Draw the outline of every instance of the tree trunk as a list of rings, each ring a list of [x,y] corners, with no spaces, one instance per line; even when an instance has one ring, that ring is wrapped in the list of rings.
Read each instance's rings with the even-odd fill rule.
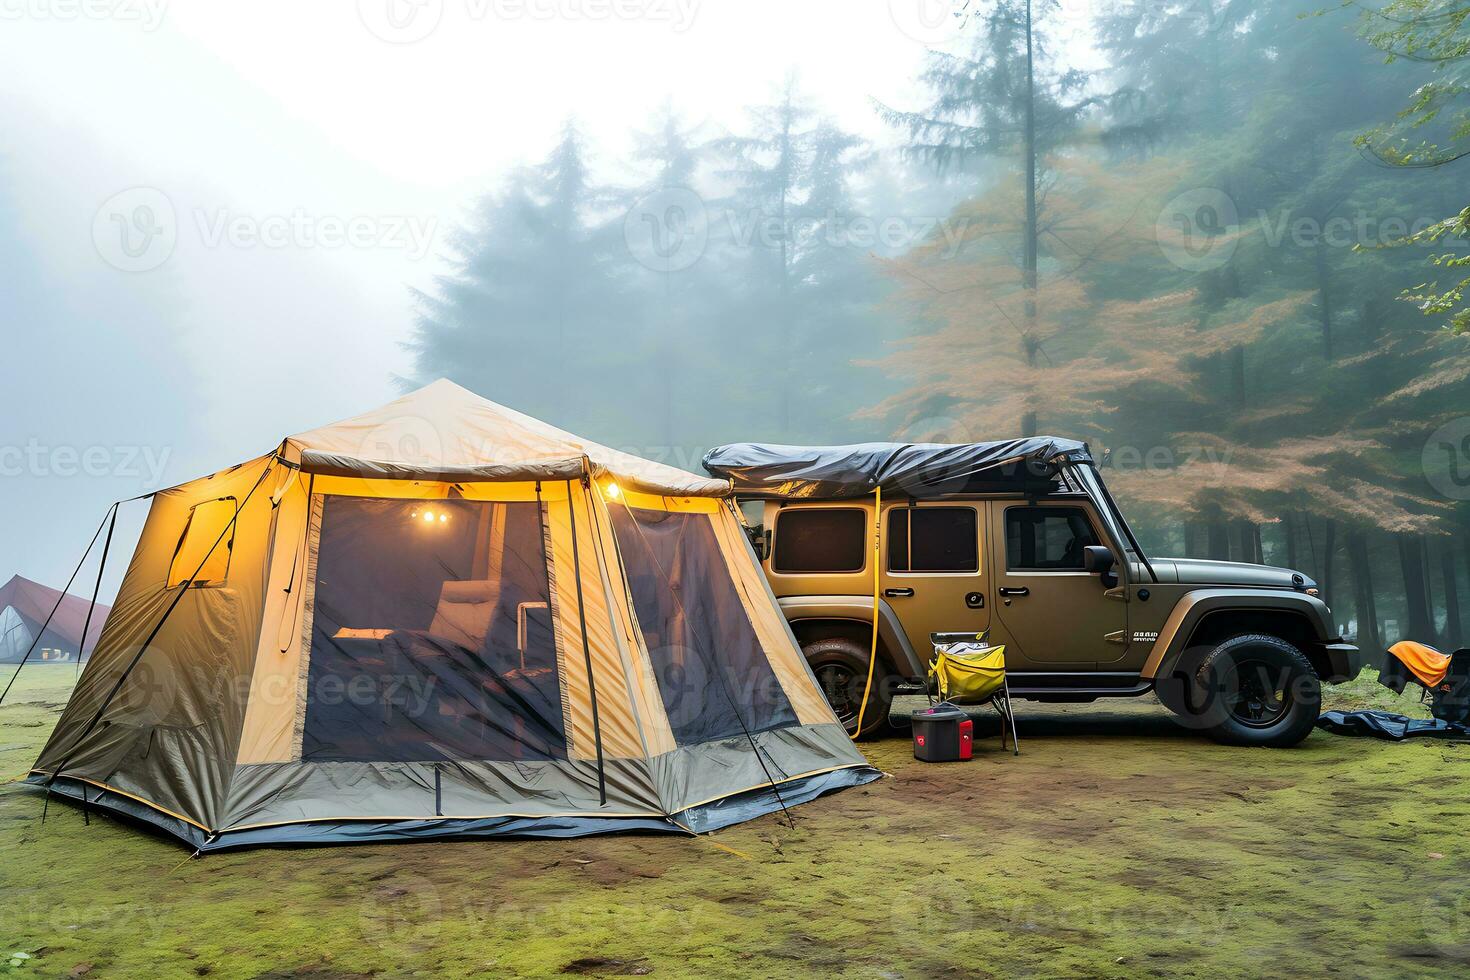
[[[1319,315],[1324,357],[1330,362],[1334,359],[1333,324],[1333,298],[1332,294],[1326,242],[1319,234],[1315,250],[1314,260],[1319,296]]]
[[[1439,644],[1441,639],[1438,634],[1438,630],[1430,556],[1431,546],[1428,539],[1421,535],[1420,543],[1421,564],[1424,584],[1425,604],[1429,612],[1430,638],[1427,642],[1434,644]]]
[[[1347,552],[1353,573],[1355,600],[1358,622],[1358,645],[1370,654],[1384,648],[1379,633],[1373,589],[1372,568],[1368,544],[1368,531],[1353,529],[1347,532]]]
[[[675,438],[674,423],[674,380],[677,369],[677,359],[674,354],[677,342],[674,329],[674,305],[672,291],[672,275],[666,272],[663,276],[664,294],[664,335],[660,344],[661,376],[657,381],[661,389],[663,418],[662,424],[665,453],[671,453]]]
[[[1397,540],[1407,613],[1405,634],[1401,638],[1415,640],[1428,643],[1434,640],[1434,631],[1424,577],[1422,539],[1416,534],[1398,533]]]
[[[1381,335],[1381,305],[1377,299],[1370,298],[1364,302],[1362,313],[1362,333],[1363,351],[1369,351],[1376,348]]]
[[[1258,528],[1252,521],[1240,520],[1237,524],[1237,534],[1239,543],[1240,561],[1251,563],[1259,563],[1259,556],[1257,552]]]
[[[1289,512],[1284,516],[1282,525],[1285,542],[1286,566],[1294,570],[1300,567],[1299,557],[1297,548],[1296,523],[1294,516]]]
[[[1457,575],[1454,561],[1455,551],[1452,537],[1443,543],[1440,550],[1440,563],[1444,589],[1446,616],[1446,647],[1459,647],[1464,641],[1459,599]]]
[[[1184,551],[1185,557],[1199,557],[1201,553],[1199,538],[1199,527],[1196,521],[1186,520],[1183,525],[1184,537]]]
[[[1207,524],[1207,556],[1211,559],[1228,561],[1230,557],[1228,526],[1223,518],[1212,518]]]
[[[1039,228],[1036,191],[1037,171],[1037,156],[1035,114],[1034,43],[1032,17],[1032,0],[1026,0],[1026,100],[1024,141],[1025,145],[1025,225],[1023,249],[1023,283],[1027,293],[1025,308],[1026,327],[1023,339],[1028,366],[1034,369],[1037,350],[1035,294],[1038,286]],[[1033,408],[1024,413],[1022,421],[1022,437],[1037,435],[1037,413]]]
[[[1232,403],[1238,409],[1244,409],[1246,405],[1246,379],[1245,350],[1243,346],[1232,348],[1229,354],[1230,362],[1230,387]]]
[[[1320,585],[1323,599],[1329,606],[1333,605],[1333,598],[1335,594],[1334,569],[1334,558],[1337,545],[1335,520],[1329,518],[1324,521],[1324,539]]]
[[[1035,116],[1034,57],[1033,47],[1032,0],[1026,0],[1026,70],[1025,155],[1026,179],[1025,197],[1026,219],[1023,266],[1026,276],[1028,289],[1035,291],[1038,262],[1038,230],[1036,192],[1037,162]]]
[[[1023,413],[1021,421],[1021,437],[1028,438],[1037,435],[1038,425],[1038,413],[1033,410],[1028,410]],[[1022,338],[1028,368],[1035,368],[1037,349],[1030,336]],[[1029,299],[1026,304],[1026,315],[1029,320],[1034,320],[1035,314],[1035,302]],[[1036,392],[1032,391],[1028,395],[1028,401],[1033,400]],[[1034,279],[1030,288],[1034,288]]]
[[[783,381],[779,393],[780,431],[789,437],[792,412],[792,392],[797,382],[790,274],[790,253],[788,248],[787,197],[789,186],[789,176],[781,190],[779,201],[779,219],[781,223],[780,250],[781,273],[780,277],[782,372]],[[783,131],[783,156],[789,152],[790,113],[783,117],[788,120]],[[790,91],[788,87],[787,102],[789,107]]]

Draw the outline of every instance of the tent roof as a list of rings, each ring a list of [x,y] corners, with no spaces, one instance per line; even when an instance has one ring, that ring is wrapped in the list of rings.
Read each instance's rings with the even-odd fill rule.
[[[56,590],[15,574],[0,590],[0,610],[10,607],[37,628],[46,621],[58,599],[63,598],[48,628],[71,643],[78,643],[87,616],[89,601],[83,598]],[[81,653],[86,653],[94,646],[109,611],[109,606],[99,603],[93,613],[86,643],[81,645]]]
[[[729,492],[729,482],[702,477],[592,442],[482,397],[444,378],[389,403],[348,419],[290,436],[285,446],[299,453],[303,466],[311,471],[372,478],[547,480],[576,479],[582,475],[584,455],[590,462],[594,475],[606,475],[641,490],[676,496],[720,496]]]
[[[992,442],[961,444],[869,443],[839,446],[796,446],[750,443],[733,444],[715,448],[704,456],[704,465],[713,475],[730,479],[735,492],[768,497],[841,498],[868,495],[880,484],[885,492],[924,497],[983,489],[1021,489],[1051,480],[1060,464],[1092,461],[1087,444],[1074,440],[1042,436]]]

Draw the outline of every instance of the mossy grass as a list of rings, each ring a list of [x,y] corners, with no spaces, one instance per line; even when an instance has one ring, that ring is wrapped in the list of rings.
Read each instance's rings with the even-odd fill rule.
[[[43,826],[41,796],[13,785],[0,790],[0,974],[55,976],[255,977],[652,975],[669,977],[1186,976],[1461,974],[1470,958],[1470,746],[1425,741],[1394,744],[1315,733],[1296,750],[1228,749],[1176,725],[1154,702],[1143,700],[1061,707],[1020,705],[1022,756],[1001,753],[993,718],[981,715],[977,759],[964,765],[916,763],[903,735],[862,745],[889,778],[794,809],[795,827],[771,815],[703,839],[645,836],[252,850],[189,860],[187,849],[148,832],[53,800]],[[0,767],[17,776],[30,765],[68,694],[71,668],[29,667],[0,713]],[[1369,678],[1331,691],[1333,705],[1414,708],[1414,698],[1381,697]]]

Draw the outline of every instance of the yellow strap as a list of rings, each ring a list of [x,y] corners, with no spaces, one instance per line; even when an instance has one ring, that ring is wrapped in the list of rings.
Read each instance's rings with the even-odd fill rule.
[[[872,635],[867,679],[861,702],[856,726],[851,738],[855,741],[861,733],[867,701],[870,694],[876,660],[879,630],[880,556],[881,518],[881,484],[875,487],[875,506],[873,564],[873,614]]]

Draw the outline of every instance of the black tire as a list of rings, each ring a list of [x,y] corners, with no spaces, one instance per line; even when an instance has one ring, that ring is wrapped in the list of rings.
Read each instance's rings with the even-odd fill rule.
[[[830,638],[813,641],[803,645],[803,652],[818,682],[839,720],[850,735],[855,731],[859,713],[859,707],[867,681],[869,650],[848,639]],[[862,713],[862,731],[858,737],[869,737],[884,729],[891,706],[894,683],[881,656],[874,668],[873,679],[866,706]]]
[[[1228,639],[1205,653],[1194,673],[1191,699],[1208,735],[1218,742],[1231,745],[1290,747],[1302,742],[1311,733],[1321,709],[1320,680],[1302,651],[1279,637],[1261,634],[1247,634]]]

